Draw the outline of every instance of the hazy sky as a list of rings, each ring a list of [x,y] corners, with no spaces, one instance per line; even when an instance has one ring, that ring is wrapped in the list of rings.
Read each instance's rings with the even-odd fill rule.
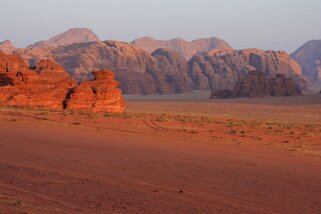
[[[102,40],[111,39],[130,41],[138,37],[150,36],[160,39],[179,37],[191,40],[202,37],[217,36],[227,41],[236,49],[255,47],[265,49],[276,49],[292,51],[310,39],[321,39],[321,0],[0,0],[0,41],[10,39],[17,47],[23,47],[36,41],[47,39],[70,28],[77,27],[87,27],[93,30]]]

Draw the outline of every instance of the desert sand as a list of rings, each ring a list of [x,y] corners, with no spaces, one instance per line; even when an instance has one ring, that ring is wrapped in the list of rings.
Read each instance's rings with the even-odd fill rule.
[[[207,101],[209,93],[199,93],[193,94],[166,96],[125,96],[127,103],[126,114],[75,113],[68,111],[51,111],[1,107],[0,112],[0,213],[196,213],[321,213],[321,96],[311,95],[302,97],[217,100]]]

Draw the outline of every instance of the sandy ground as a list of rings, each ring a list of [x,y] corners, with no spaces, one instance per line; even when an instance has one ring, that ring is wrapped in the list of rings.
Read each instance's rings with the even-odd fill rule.
[[[277,98],[218,100],[210,101],[200,99],[192,102],[192,95],[184,95],[175,99],[166,97],[145,97],[145,101],[137,97],[126,96],[128,109],[126,114],[94,114],[6,108],[0,108],[0,213],[243,213],[321,213],[321,98],[317,96],[309,96],[297,98]]]

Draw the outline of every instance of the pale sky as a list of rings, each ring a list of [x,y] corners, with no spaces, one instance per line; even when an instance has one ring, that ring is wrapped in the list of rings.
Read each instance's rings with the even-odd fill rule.
[[[254,47],[263,49],[284,50],[291,52],[309,40],[316,39],[321,39],[321,0],[0,0],[0,41],[10,39],[17,47],[22,47],[40,40],[44,40],[73,27],[86,27],[91,29],[103,40],[112,39],[125,41],[129,42],[138,37],[149,36],[159,39],[167,39],[179,37],[189,40],[205,37],[215,36],[225,40],[237,49],[250,48]]]

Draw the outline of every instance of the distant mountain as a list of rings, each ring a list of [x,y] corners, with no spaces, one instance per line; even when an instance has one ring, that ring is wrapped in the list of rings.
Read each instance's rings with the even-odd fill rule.
[[[196,54],[200,52],[206,52],[215,49],[232,49],[232,47],[225,41],[221,39],[214,37],[212,38],[198,39],[190,42],[180,38],[176,38],[171,40],[157,40],[150,37],[145,37],[134,40],[131,44],[144,49],[151,53],[160,48],[163,48],[178,51],[187,61],[191,58]]]
[[[28,47],[50,47],[50,46],[54,47],[59,46],[68,45],[76,43],[96,42],[101,40],[89,29],[85,28],[74,28],[62,33],[57,35],[48,40],[44,41],[40,41]]]
[[[233,89],[238,79],[254,68],[265,73],[269,78],[281,74],[290,77],[303,88],[306,82],[301,77],[301,68],[287,53],[280,51],[265,51],[256,49],[242,50],[238,51],[234,50],[225,42],[216,38],[202,39],[190,42],[180,39],[176,39],[169,41],[159,41],[149,38],[135,41],[131,44],[118,41],[99,41],[98,37],[88,29],[81,29],[77,28],[58,35],[47,41],[40,42],[26,48],[16,49],[13,53],[19,55],[33,67],[42,59],[49,59],[62,65],[68,73],[78,81],[84,81],[93,78],[92,71],[105,70],[113,70],[123,92],[129,94],[169,94],[189,92],[193,89],[202,90],[216,90]],[[150,41],[149,51],[136,45],[143,41]]]
[[[256,70],[264,73],[267,77],[272,78],[278,74],[282,74],[293,79],[295,83],[300,85],[301,88],[305,88],[306,82],[301,76],[301,68],[295,61],[291,59],[287,53],[282,51],[265,51],[257,49],[247,49],[245,50],[212,50],[212,51],[194,56],[189,62],[189,74],[194,83],[194,89],[201,90],[223,90],[227,89],[232,90],[239,78],[247,75],[249,71]]]
[[[16,50],[15,53],[21,56],[28,61],[31,66],[36,65],[39,60],[44,58],[52,60],[63,66],[70,75],[79,81],[89,80],[93,78],[92,71],[103,70],[112,70],[116,73],[116,78],[120,83],[120,87],[124,93],[131,94],[168,94],[188,92],[192,90],[193,85],[188,75],[188,66],[185,58],[171,50],[159,50],[152,54],[142,49],[129,44],[117,41],[107,41],[103,42],[94,42],[80,43],[63,46],[51,47],[31,47]]]
[[[5,53],[10,54],[17,48],[10,42],[12,41],[7,40],[3,42],[0,42],[0,50],[4,52]]]
[[[302,68],[303,74],[313,80],[321,80],[321,40],[313,40],[306,43],[290,55],[295,60],[300,64]]]

